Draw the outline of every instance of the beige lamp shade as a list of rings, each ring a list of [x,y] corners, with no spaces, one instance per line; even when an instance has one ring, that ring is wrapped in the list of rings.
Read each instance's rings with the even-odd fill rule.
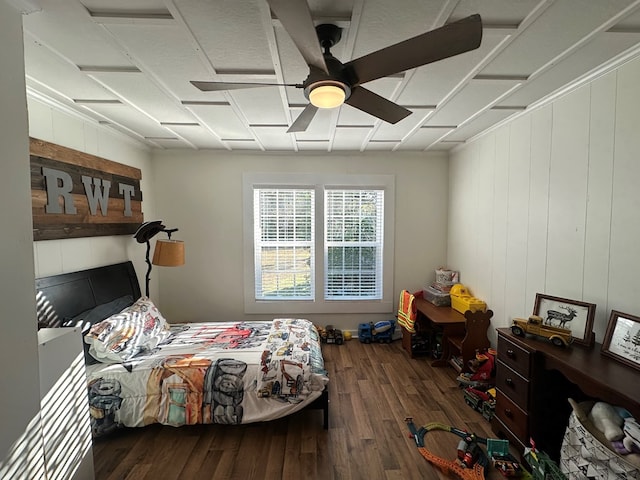
[[[184,242],[180,240],[172,240],[157,240],[156,243],[152,263],[159,266],[181,266],[185,264],[185,257]]]

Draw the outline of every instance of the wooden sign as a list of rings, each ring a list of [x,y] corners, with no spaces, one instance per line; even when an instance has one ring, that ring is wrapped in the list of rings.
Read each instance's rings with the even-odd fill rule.
[[[143,222],[142,203],[142,193],[140,189],[141,170],[136,168],[40,140],[30,138],[30,151],[33,231],[34,240],[44,240],[98,236],[133,234]]]

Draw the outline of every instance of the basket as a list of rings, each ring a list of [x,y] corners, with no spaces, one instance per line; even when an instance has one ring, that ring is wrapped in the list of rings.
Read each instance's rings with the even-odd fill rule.
[[[441,285],[447,286],[451,286],[459,282],[459,272],[440,268],[435,270],[435,282]]]
[[[571,413],[562,444],[560,466],[561,470],[569,480],[608,480],[613,478],[617,479],[640,480],[640,469],[629,462],[605,445],[597,438],[590,431],[578,418],[574,409]]]

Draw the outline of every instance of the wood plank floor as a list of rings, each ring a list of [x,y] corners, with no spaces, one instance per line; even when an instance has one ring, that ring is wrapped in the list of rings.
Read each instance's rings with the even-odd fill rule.
[[[439,422],[473,432],[482,437],[493,437],[489,423],[478,413],[465,404],[452,368],[432,368],[427,359],[411,359],[399,342],[365,345],[353,339],[343,345],[323,345],[325,364],[330,376],[330,428],[323,431],[321,411],[303,411],[286,418],[266,423],[236,426],[214,425],[184,427],[152,426],[139,429],[127,429],[94,442],[96,480],[133,479],[171,480],[176,479],[266,479],[337,479],[449,479],[454,477],[446,475],[429,463],[420,455],[404,421],[406,416],[413,416],[416,425]],[[445,432],[430,432],[426,438],[426,445],[434,453],[448,459],[454,459],[459,437]],[[504,478],[490,468],[484,475],[489,479]]]

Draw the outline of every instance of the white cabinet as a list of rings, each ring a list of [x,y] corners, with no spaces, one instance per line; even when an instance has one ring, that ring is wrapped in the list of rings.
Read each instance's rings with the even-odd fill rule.
[[[94,473],[89,408],[87,396],[86,377],[81,333],[79,328],[51,328],[38,330],[41,413],[41,421],[44,445],[46,478],[65,480],[94,480]]]

